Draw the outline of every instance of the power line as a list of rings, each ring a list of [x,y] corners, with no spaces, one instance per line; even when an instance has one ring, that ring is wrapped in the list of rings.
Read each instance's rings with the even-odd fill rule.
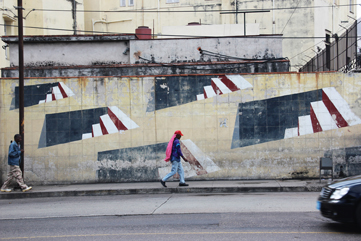
[[[288,37],[282,36],[262,35],[246,36],[242,35],[228,36],[211,36],[189,35],[175,35],[168,34],[164,35],[157,35],[163,37],[165,36],[170,37],[191,38],[213,38],[220,37],[218,38],[233,37],[241,37],[253,39],[323,39],[326,37],[322,36],[318,37],[300,36],[296,37],[292,36]],[[112,32],[94,31],[80,30],[76,30],[79,32],[88,33],[92,33],[105,34],[103,35],[110,34],[108,35],[114,34],[131,35],[135,35],[135,33],[128,33]],[[48,30],[61,31],[73,32],[73,29],[48,28],[44,27],[26,26],[23,27],[25,28],[38,29]],[[5,26],[18,27],[17,25],[0,24],[0,26]],[[136,34],[139,35],[150,35],[148,34]],[[348,36],[351,37],[356,37],[354,36]],[[160,40],[159,37],[158,40]]]
[[[281,33],[282,35],[283,33],[283,32],[290,21],[293,15],[297,9],[298,6],[301,0],[299,0],[297,4],[296,8],[294,8],[294,10],[291,15],[284,27]]]
[[[242,13],[242,11],[270,11],[289,10],[293,10],[296,8],[292,7],[285,7],[283,8],[272,8],[252,9],[248,9],[240,10],[236,11],[232,9],[230,10],[174,10],[170,11],[146,10],[142,10],[138,9],[134,10],[77,10],[77,12],[102,13],[122,13],[131,12],[152,13],[183,13],[212,12],[219,12],[238,13]],[[59,9],[32,9],[35,11],[41,11],[46,12],[44,11],[57,12],[70,12],[73,10]],[[311,6],[297,7],[297,9],[306,9],[327,8],[332,8],[336,6],[331,5],[333,6]],[[343,5],[337,5],[337,7],[345,7],[356,6],[359,4],[347,4]],[[12,10],[6,9],[1,9],[4,11],[10,11]],[[192,6],[187,6],[190,7],[194,7]]]

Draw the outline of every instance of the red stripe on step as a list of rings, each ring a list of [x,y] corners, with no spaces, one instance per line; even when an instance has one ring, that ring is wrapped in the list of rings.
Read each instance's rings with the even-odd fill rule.
[[[61,93],[63,97],[63,98],[67,98],[68,97],[66,93],[60,83],[58,83],[58,88],[59,88]]]
[[[232,81],[225,76],[219,76],[219,77],[224,84],[233,92],[234,91],[241,90],[232,82],[234,81]]]
[[[118,118],[110,109],[109,107],[108,110],[108,114],[110,118],[113,122],[119,131],[120,130],[128,130],[124,125]]]
[[[298,136],[300,136],[299,129],[300,129],[299,122],[299,117],[298,119],[298,126],[297,133],[298,131]]]
[[[207,95],[205,88],[204,90],[204,97],[205,99],[208,98]]]
[[[107,130],[104,124],[102,119],[100,118],[99,117],[100,121],[100,124],[101,130],[103,134],[104,135],[108,134]]]
[[[222,95],[223,94],[221,90],[220,90],[216,84],[217,83],[214,83],[213,79],[211,83],[211,84],[214,91],[217,95]],[[219,92],[217,92],[218,89]]]
[[[52,93],[52,101],[55,101],[56,100],[55,96],[56,95]]]
[[[94,133],[93,126],[92,127],[92,137],[94,137]]]
[[[349,125],[339,112],[327,95],[323,90],[322,93],[322,100],[332,117],[335,120],[336,124],[339,128],[343,127],[347,127]],[[335,115],[336,119],[334,117]]]
[[[322,130],[322,129],[318,120],[314,111],[312,107],[312,104],[310,107],[310,114],[313,130],[314,133],[319,132],[323,131]]]

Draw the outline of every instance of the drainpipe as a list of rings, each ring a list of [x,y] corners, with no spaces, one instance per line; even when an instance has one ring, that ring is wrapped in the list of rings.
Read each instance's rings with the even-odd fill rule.
[[[94,33],[95,24],[100,23],[106,24],[106,31],[107,33],[108,29],[107,25],[112,23],[123,22],[128,21],[132,21],[132,19],[118,20],[113,21],[99,20],[93,20],[92,18],[92,30]]]
[[[272,28],[272,34],[275,34],[275,10],[274,12],[275,4],[275,0],[271,1],[273,2],[273,9],[272,14],[273,12]]]
[[[72,10],[73,26],[73,32],[74,30],[73,34],[76,35],[77,35],[77,24],[76,9],[76,5],[80,3],[76,2],[76,0],[66,0],[69,1],[72,5]]]

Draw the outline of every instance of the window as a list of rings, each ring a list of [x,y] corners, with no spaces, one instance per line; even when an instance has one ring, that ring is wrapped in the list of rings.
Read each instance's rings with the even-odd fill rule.
[[[125,7],[126,5],[126,0],[120,0],[120,5],[121,7]]]
[[[178,3],[180,1],[178,0],[167,0],[166,3]]]
[[[129,6],[134,6],[134,0],[129,0]]]

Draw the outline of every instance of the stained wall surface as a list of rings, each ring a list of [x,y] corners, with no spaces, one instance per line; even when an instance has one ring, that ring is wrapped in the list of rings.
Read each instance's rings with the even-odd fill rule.
[[[335,176],[360,174],[361,139],[361,87],[360,74],[324,73],[280,73],[278,74],[158,76],[135,78],[110,77],[104,78],[33,78],[25,80],[25,179],[32,184],[51,184],[113,182],[156,181],[170,171],[170,164],[163,161],[167,144],[175,130],[181,130],[184,135],[181,140],[182,151],[190,162],[184,164],[187,180],[311,178],[319,177],[319,157],[331,157],[334,162]],[[0,176],[3,182],[7,172],[7,153],[9,142],[18,131],[18,79],[1,79],[0,144]]]

